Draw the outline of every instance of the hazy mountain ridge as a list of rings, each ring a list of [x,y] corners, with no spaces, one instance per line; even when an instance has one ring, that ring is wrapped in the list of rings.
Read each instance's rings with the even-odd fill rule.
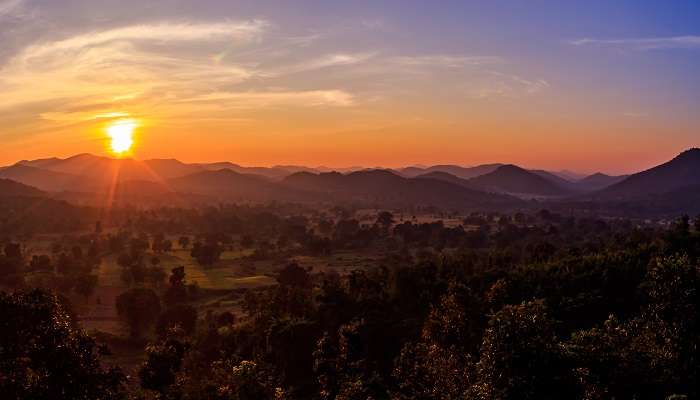
[[[629,176],[621,181],[595,193],[595,198],[606,199],[637,198],[657,194],[661,194],[693,186],[700,185],[700,148],[694,148],[685,151],[670,161],[649,169]]]
[[[31,186],[26,185],[9,179],[0,179],[0,197],[44,197],[47,195],[44,192]]]
[[[402,175],[408,177],[415,177],[434,172],[442,172],[447,173],[462,179],[469,179],[489,173],[504,165],[499,163],[495,163],[491,164],[485,164],[472,167],[465,167],[454,165],[436,165],[423,168],[415,166],[405,168],[397,169],[397,172]]]
[[[495,205],[506,206],[513,206],[521,204],[520,200],[507,195],[485,193],[440,180],[427,178],[406,178],[388,170],[371,170],[342,174],[336,172],[316,174],[303,172],[291,175],[282,181],[286,185],[303,189],[310,192],[321,193],[334,200],[347,200],[366,201],[389,204],[418,205],[431,205],[440,207],[455,208],[490,207]]]
[[[499,167],[494,171],[468,180],[468,183],[474,187],[482,190],[505,193],[514,193],[547,196],[563,196],[571,193],[571,190],[562,187],[550,180],[537,174],[514,165],[504,165]]]
[[[69,185],[78,183],[81,179],[79,176],[44,169],[25,164],[17,164],[3,168],[0,172],[0,178],[8,179],[46,191],[62,191]]]
[[[22,161],[0,169],[0,176],[71,201],[125,202],[154,204],[185,203],[194,199],[198,202],[230,201],[355,202],[391,205],[430,205],[447,208],[462,208],[523,205],[515,197],[545,201],[572,200],[617,203],[645,199],[646,204],[679,204],[670,208],[688,208],[688,204],[674,200],[666,193],[694,193],[700,185],[700,149],[690,149],[667,163],[630,176],[613,176],[597,173],[575,182],[565,179],[552,172],[541,170],[529,170],[510,164],[488,164],[468,168],[451,165],[417,166],[400,169],[363,169],[347,172],[317,172],[315,168],[301,166],[245,167],[233,163],[187,164],[175,159],[159,159],[147,160],[119,159],[83,154],[64,159],[54,158]],[[464,176],[477,175],[466,179],[443,170],[457,172]],[[298,170],[291,173],[283,167]],[[424,172],[412,177],[406,176]]]
[[[583,190],[590,191],[600,190],[617,183],[620,182],[628,177],[628,175],[614,176],[609,175],[605,174],[599,172],[588,176],[576,182],[576,185]]]

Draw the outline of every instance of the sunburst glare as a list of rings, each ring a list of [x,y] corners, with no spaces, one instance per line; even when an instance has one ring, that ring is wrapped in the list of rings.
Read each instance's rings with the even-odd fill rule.
[[[134,143],[133,132],[138,125],[134,120],[128,119],[130,120],[116,120],[107,127],[107,133],[111,140],[110,147],[112,152],[117,155],[123,155],[129,152],[132,148]]]

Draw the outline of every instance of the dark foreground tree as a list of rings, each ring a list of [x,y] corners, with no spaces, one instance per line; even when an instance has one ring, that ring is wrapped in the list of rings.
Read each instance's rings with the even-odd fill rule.
[[[139,372],[140,381],[143,388],[158,392],[163,396],[167,395],[168,389],[175,383],[176,375],[181,369],[183,357],[189,346],[189,344],[182,339],[182,332],[175,329],[168,332],[166,337],[158,343],[149,345],[146,350],[147,360],[143,363]]]
[[[85,332],[76,327],[66,306],[55,295],[42,291],[36,290],[31,292],[17,292],[13,294],[0,293],[0,377],[0,397],[4,399],[114,399],[121,398],[124,377],[118,368],[105,369],[101,366],[100,357],[104,352]]]

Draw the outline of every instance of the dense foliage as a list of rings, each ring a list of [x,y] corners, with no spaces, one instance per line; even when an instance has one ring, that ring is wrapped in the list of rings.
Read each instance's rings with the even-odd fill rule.
[[[18,292],[10,295],[0,292],[0,387],[1,398],[12,399],[117,399],[122,397],[124,377],[118,369],[101,367],[100,359],[104,350],[96,344],[94,340],[77,327],[66,305],[57,296],[38,290],[28,292]]]
[[[700,281],[700,221],[683,217],[670,224],[589,217],[570,217],[544,210],[537,213],[467,215],[458,225],[438,221],[420,222],[407,211],[407,216],[383,212],[361,218],[349,210],[337,209],[313,213],[224,206],[202,210],[153,210],[140,213],[114,233],[95,232],[83,243],[99,247],[92,256],[77,256],[78,251],[59,251],[47,260],[27,260],[21,249],[8,241],[0,260],[5,281],[31,285],[26,272],[33,268],[45,268],[60,276],[57,260],[64,253],[75,262],[108,253],[116,254],[128,289],[117,298],[117,308],[133,339],[150,339],[138,376],[138,387],[129,387],[128,394],[136,398],[185,399],[609,399],[657,399],[671,396],[697,398],[697,292]],[[189,283],[183,267],[164,265],[152,258],[172,250],[167,237],[173,237],[205,269],[216,265],[223,248],[253,249],[244,261],[266,259],[279,265],[274,286],[227,293],[242,302],[241,314],[200,312],[202,291]],[[326,257],[342,250],[377,255],[371,265],[344,272],[328,267],[319,271],[290,260],[295,256]],[[14,324],[42,327],[28,334],[47,347],[57,340],[74,341],[83,334],[64,324],[37,323],[33,315],[16,311]],[[2,353],[4,361],[0,384],[23,371],[14,366],[18,361],[45,363],[44,354]],[[118,392],[119,379],[93,362],[86,366],[88,383]],[[54,296],[34,293],[33,307],[61,309]],[[28,303],[27,294],[3,295],[3,304]],[[44,389],[63,384],[48,380]],[[93,397],[87,384],[83,399]],[[24,343],[14,335],[7,343]],[[16,392],[28,399],[32,392]]]

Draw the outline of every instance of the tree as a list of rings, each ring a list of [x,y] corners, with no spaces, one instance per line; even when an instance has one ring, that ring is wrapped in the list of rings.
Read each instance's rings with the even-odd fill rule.
[[[34,271],[52,271],[53,268],[50,257],[47,255],[33,255],[29,265],[29,270]]]
[[[489,328],[485,331],[477,369],[478,381],[473,389],[475,397],[486,399],[549,399],[572,398],[560,383],[562,371],[557,341],[554,331],[554,322],[548,317],[545,306],[539,302],[531,302],[518,305],[506,305],[489,320]]]
[[[80,274],[76,277],[75,282],[74,291],[87,299],[91,296],[95,289],[97,285],[98,281],[98,276],[94,274]]]
[[[118,315],[129,329],[132,338],[140,338],[149,328],[153,326],[160,312],[160,302],[157,295],[152,289],[144,288],[133,288],[119,295],[116,300],[116,306]]]
[[[191,256],[196,259],[199,264],[203,266],[212,266],[219,260],[222,250],[218,243],[206,243],[196,242],[193,247],[191,251]]]
[[[333,230],[334,225],[332,221],[326,218],[321,218],[318,222],[318,227],[319,231],[322,235],[327,236],[331,234]]]
[[[164,302],[170,307],[176,304],[188,301],[188,293],[185,281],[185,273],[184,266],[180,266],[172,269],[169,279],[169,285],[164,294]]]
[[[0,293],[0,377],[0,389],[1,397],[9,399],[29,399],[46,400],[59,398],[72,399],[117,399],[122,397],[124,377],[118,368],[102,368],[101,357],[105,352],[77,326],[64,302],[54,295],[40,290],[35,290],[30,292]]]
[[[240,244],[242,248],[249,248],[253,247],[254,243],[254,240],[251,235],[243,235],[240,240]]]
[[[312,284],[308,271],[295,263],[290,263],[279,271],[277,278],[276,277],[278,283],[283,286],[288,286],[303,289],[310,289]]]
[[[3,253],[0,257],[0,274],[11,274],[20,272],[23,268],[24,262],[23,256],[20,244],[11,242],[4,245]]]
[[[179,336],[177,330],[173,330],[168,333],[168,335],[156,344],[149,345],[146,349],[146,360],[142,365],[139,371],[141,386],[145,389],[153,390],[158,392],[162,395],[166,394],[168,390],[175,382],[176,378],[176,374],[180,372],[184,356],[190,345]]]
[[[155,331],[162,336],[166,334],[170,329],[177,328],[181,329],[185,334],[190,335],[194,333],[197,321],[197,309],[189,305],[178,304],[168,308],[159,316]]]
[[[468,398],[467,396],[475,374],[473,370],[474,366],[469,357],[463,353],[451,348],[444,348],[435,344],[421,343],[410,343],[405,346],[397,358],[393,374],[398,387],[392,398],[401,399],[436,399],[453,400]]]
[[[388,231],[388,230],[391,226],[395,222],[393,214],[387,211],[383,211],[378,214],[376,221],[376,224],[381,226],[384,230],[384,231]]]

